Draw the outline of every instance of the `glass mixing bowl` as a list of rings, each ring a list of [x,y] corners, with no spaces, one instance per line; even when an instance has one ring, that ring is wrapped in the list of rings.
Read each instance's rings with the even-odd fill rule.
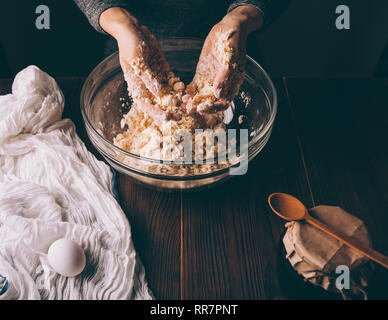
[[[113,140],[116,135],[124,131],[120,123],[123,117],[130,109],[130,99],[128,95],[127,88],[119,62],[119,57],[117,51],[101,62],[91,73],[86,80],[82,88],[80,106],[87,133],[92,143],[98,151],[114,169],[127,175],[135,181],[157,189],[168,190],[186,189],[191,190],[211,186],[226,180],[232,176],[231,169],[240,165],[232,162],[222,166],[210,165],[166,163],[159,160],[141,157],[119,148],[113,144]],[[238,95],[227,112],[227,129],[248,129],[248,147],[246,156],[248,163],[262,150],[270,137],[277,110],[277,97],[276,90],[269,76],[258,63],[248,56],[247,59],[245,80]],[[195,39],[174,39],[161,39],[161,44],[171,68],[174,73],[181,78],[184,83],[188,84],[193,78],[203,42]]]

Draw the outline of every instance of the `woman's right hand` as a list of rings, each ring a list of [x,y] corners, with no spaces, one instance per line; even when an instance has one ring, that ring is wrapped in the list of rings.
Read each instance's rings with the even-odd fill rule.
[[[155,96],[159,96],[161,94],[163,87],[167,85],[168,81],[169,67],[167,61],[159,43],[153,34],[125,9],[115,7],[105,10],[100,17],[100,24],[103,29],[117,40],[121,67],[128,80],[138,89],[146,89]],[[141,88],[137,87],[141,84]]]
[[[100,24],[103,29],[118,41],[120,63],[128,86],[128,90],[136,101],[140,108],[155,120],[160,121],[171,115],[158,108],[154,102],[159,100],[162,95],[168,91],[171,80],[175,81],[173,88],[182,91],[185,85],[180,81],[176,82],[174,76],[170,71],[168,63],[166,58],[159,43],[153,34],[125,9],[116,7],[105,10],[100,17]]]

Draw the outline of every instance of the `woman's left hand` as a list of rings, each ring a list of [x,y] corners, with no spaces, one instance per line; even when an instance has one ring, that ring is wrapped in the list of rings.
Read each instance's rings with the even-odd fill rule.
[[[261,11],[254,7],[250,6],[240,6],[229,13],[217,24],[213,27],[206,39],[202,49],[195,76],[193,80],[186,90],[189,96],[185,99],[189,101],[190,105],[189,109],[195,108],[195,102],[191,101],[189,97],[195,95],[202,85],[204,78],[212,87],[214,96],[217,100],[213,107],[218,110],[201,110],[201,112],[209,113],[217,111],[224,107],[224,102],[232,100],[237,93],[243,78],[242,76],[245,69],[246,49],[246,42],[248,35],[262,25],[262,16]],[[231,56],[226,63],[221,63],[219,53],[216,49],[221,37],[225,38],[228,46],[231,50]]]

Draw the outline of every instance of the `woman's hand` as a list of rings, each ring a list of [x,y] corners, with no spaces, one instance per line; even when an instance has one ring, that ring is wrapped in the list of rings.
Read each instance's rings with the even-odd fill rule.
[[[168,81],[169,66],[159,43],[153,34],[144,26],[139,23],[139,21],[124,9],[115,7],[105,10],[100,17],[100,24],[103,29],[117,40],[119,51],[120,63],[125,75],[129,77],[133,77],[133,82],[139,85],[139,78],[146,88],[155,96],[158,96]]]
[[[196,74],[192,82],[187,88],[188,96],[185,97],[186,105],[189,112],[198,111],[205,113],[217,112],[227,107],[229,101],[233,100],[239,89],[242,83],[245,68],[246,50],[246,41],[249,34],[260,27],[263,21],[261,11],[251,6],[239,6],[228,14],[217,24],[212,29],[206,39],[203,47],[197,67]],[[213,103],[203,104],[201,110],[196,110],[196,106],[201,103],[201,99],[191,99],[203,89],[204,81],[211,86],[213,95],[216,99]],[[226,55],[228,59],[223,58],[224,53],[218,49],[227,46],[230,50]],[[227,42],[221,45],[220,42]]]
[[[159,43],[153,34],[134,17],[124,9],[115,7],[103,12],[100,17],[100,24],[103,29],[118,41],[120,63],[128,86],[128,90],[131,94],[132,98],[136,100],[137,105],[156,121],[161,121],[167,117],[171,116],[156,106],[155,101],[158,101],[160,97],[170,89],[171,81],[173,82],[174,89],[180,91],[184,90],[184,84],[175,78],[170,71],[168,63]]]

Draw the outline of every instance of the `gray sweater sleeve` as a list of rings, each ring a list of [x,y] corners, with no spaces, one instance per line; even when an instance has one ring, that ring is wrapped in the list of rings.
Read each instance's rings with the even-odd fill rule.
[[[109,8],[114,7],[120,7],[128,9],[128,11],[132,11],[127,1],[123,0],[74,0],[75,2],[87,18],[92,26],[98,31],[105,34],[99,23],[99,19],[102,12]],[[262,11],[264,19],[264,26],[268,25],[272,21],[285,9],[291,0],[236,0],[229,6],[228,13],[234,9],[239,6],[244,5],[250,5],[255,7]],[[169,1],[167,0],[160,0],[163,1]]]
[[[262,12],[263,16],[263,27],[267,26],[279,16],[286,8],[292,0],[236,0],[229,6],[228,13],[234,9],[239,6],[245,5],[249,5],[254,7],[258,9]]]
[[[74,0],[77,5],[87,18],[89,22],[98,32],[106,34],[106,33],[101,27],[99,23],[99,19],[102,12],[112,7],[118,7],[125,8],[129,9],[127,1],[113,0]]]

